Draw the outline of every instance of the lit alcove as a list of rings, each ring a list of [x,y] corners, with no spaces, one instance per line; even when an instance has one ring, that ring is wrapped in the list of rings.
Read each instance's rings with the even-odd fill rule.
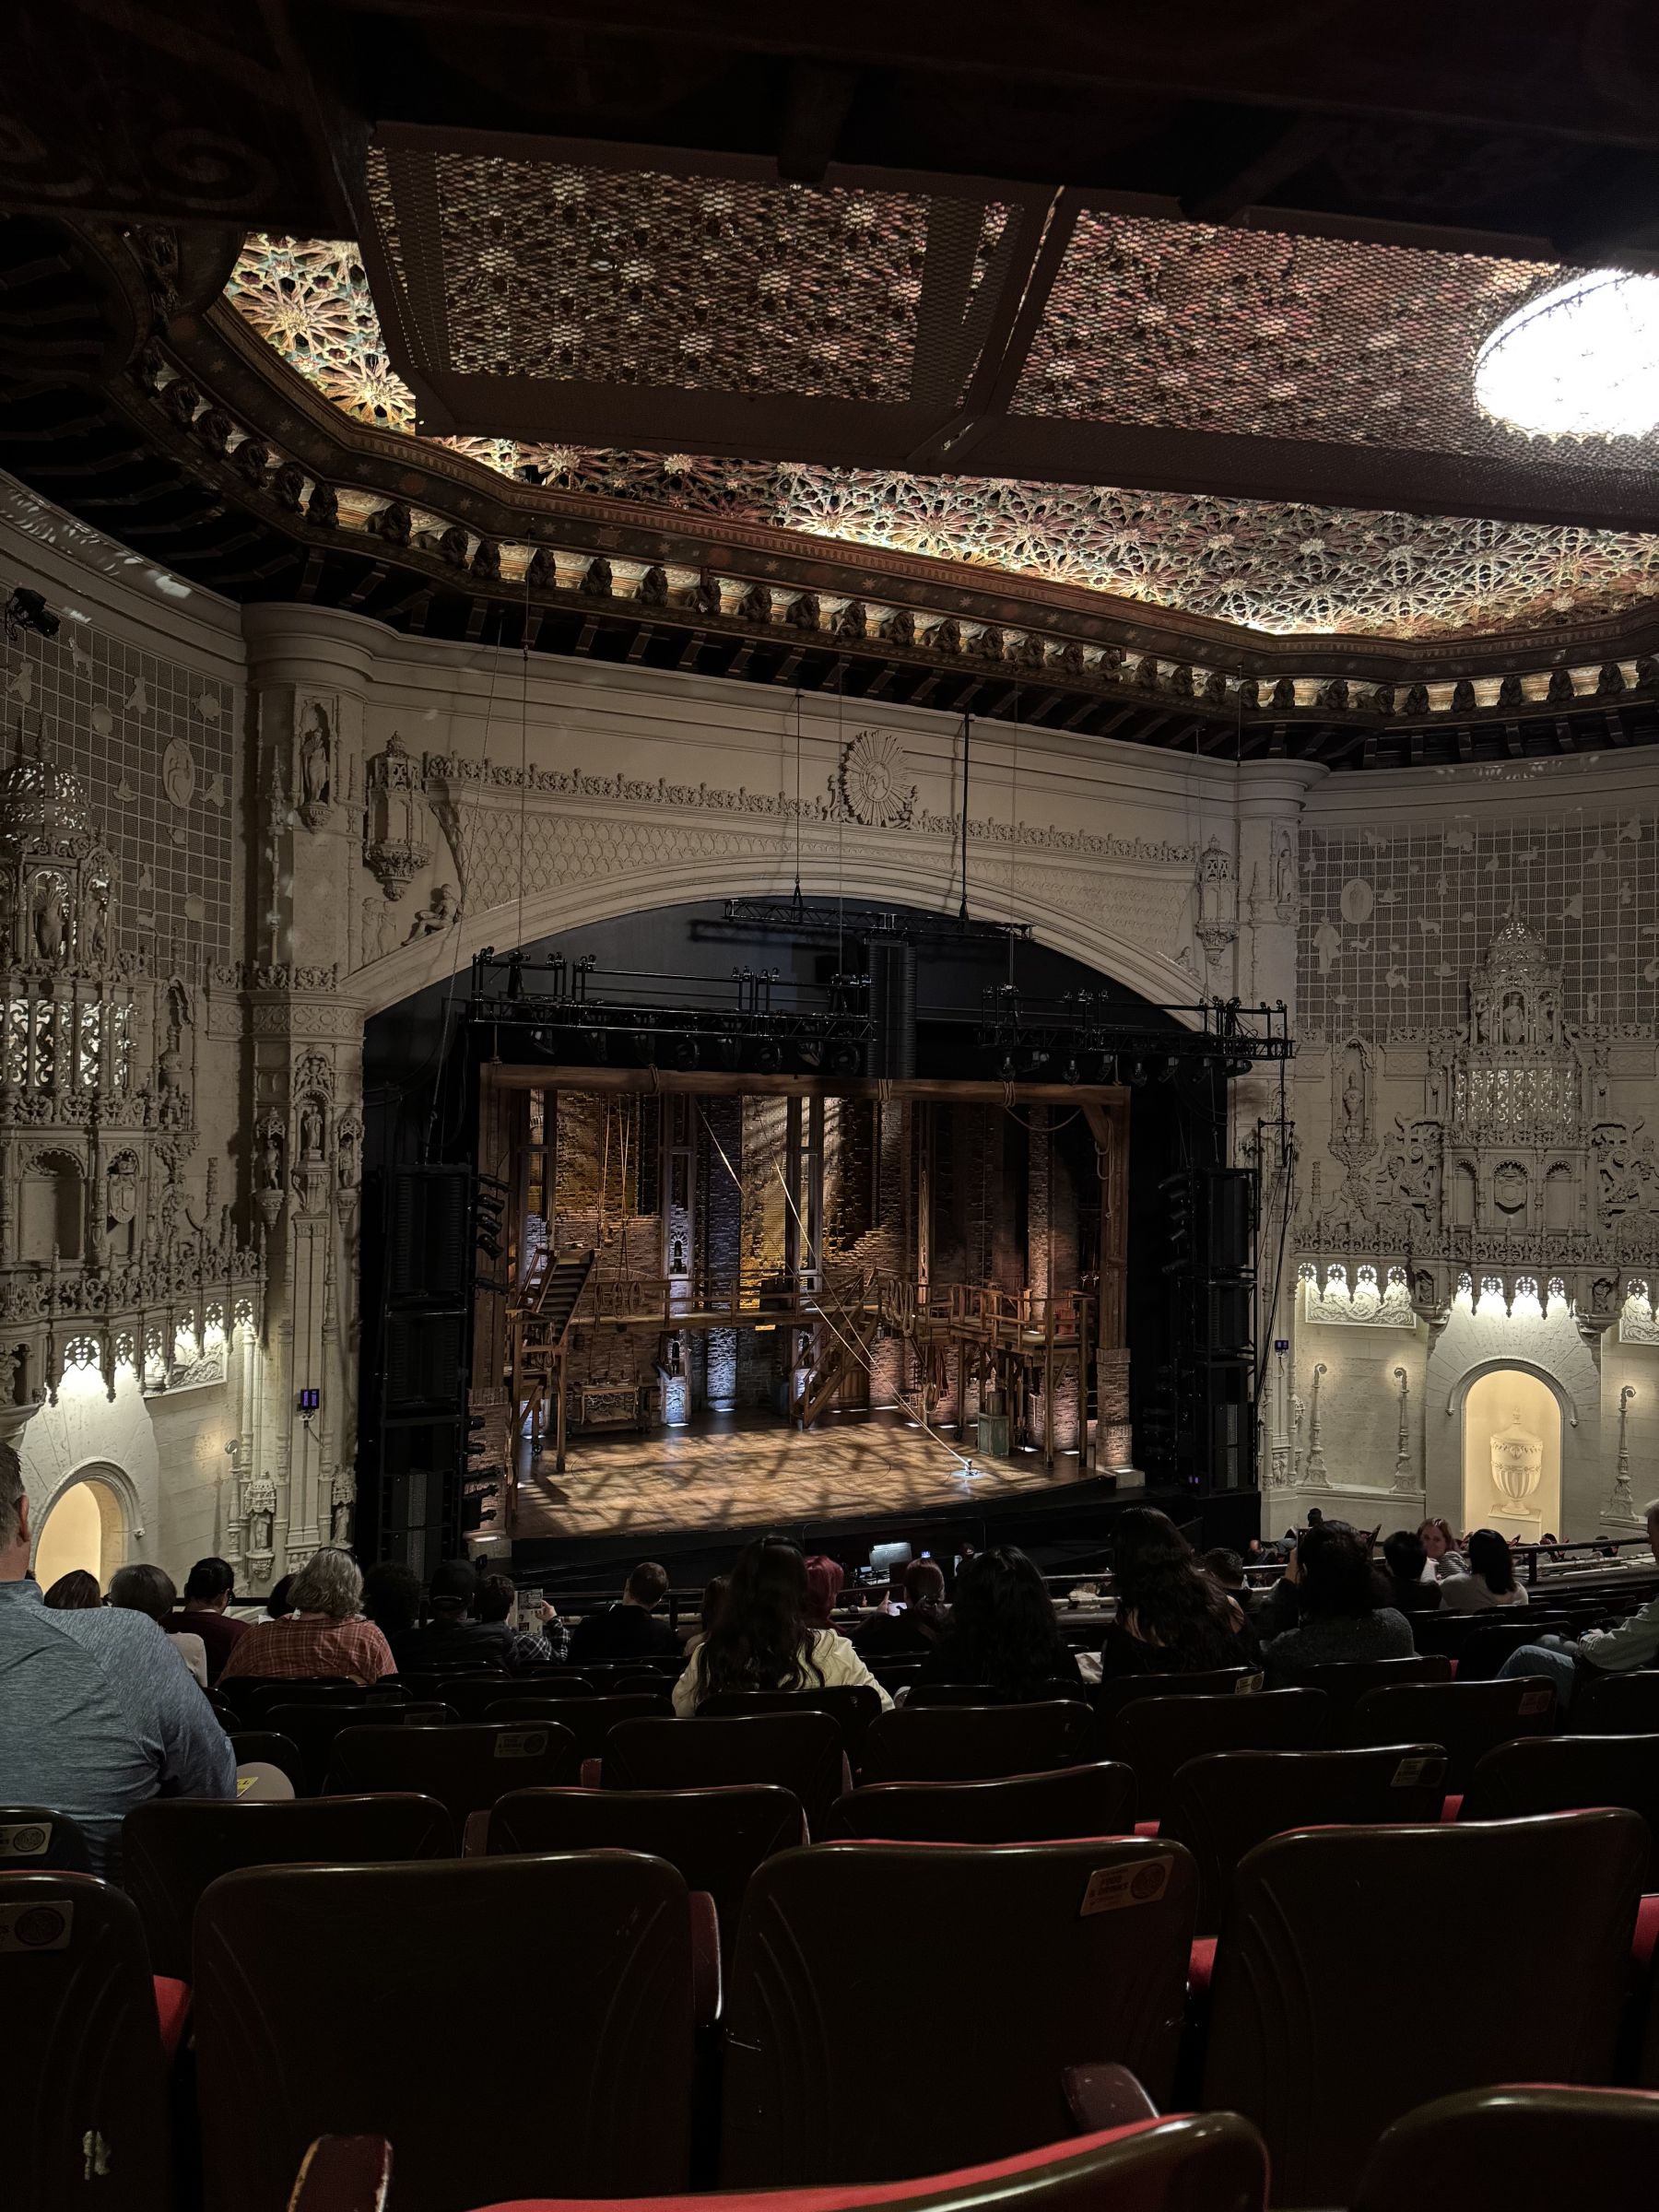
[[[71,1483],[52,1504],[41,1528],[35,1548],[33,1574],[45,1590],[63,1575],[80,1569],[94,1574],[106,1592],[112,1576],[126,1559],[126,1522],[121,1500],[112,1486],[92,1477]]]
[[[1463,1403],[1464,1527],[1492,1527],[1513,1539],[1535,1541],[1543,1534],[1560,1534],[1562,1412],[1555,1394],[1537,1373],[1520,1368],[1500,1368],[1480,1375],[1469,1387]]]

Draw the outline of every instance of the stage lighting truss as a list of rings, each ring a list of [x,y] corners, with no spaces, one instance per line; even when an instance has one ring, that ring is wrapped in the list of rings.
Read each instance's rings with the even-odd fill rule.
[[[1244,1006],[1238,998],[1157,1007],[1156,1012],[1172,1018],[1166,1025],[1153,1026],[1145,1005],[1124,1003],[1103,991],[1071,994],[1056,999],[1029,997],[1011,986],[989,986],[982,994],[977,1042],[1004,1080],[1144,1084],[1177,1081],[1183,1066],[1206,1064],[1230,1077],[1244,1074],[1258,1064],[1288,1061],[1295,1053],[1285,1005]]]
[[[591,988],[597,971],[593,959],[533,960],[517,952],[500,957],[488,947],[475,958],[468,1013],[473,1022],[512,1030],[551,1062],[578,1065],[662,1066],[736,1073],[821,1072],[841,1077],[861,1073],[874,1029],[866,975],[836,975],[824,986],[795,982],[771,970],[734,969],[726,981],[654,971],[618,971],[613,980],[632,986],[629,997],[600,995]]]

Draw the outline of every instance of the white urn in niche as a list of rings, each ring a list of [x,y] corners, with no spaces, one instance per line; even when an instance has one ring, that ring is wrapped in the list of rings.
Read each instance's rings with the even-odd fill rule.
[[[1507,1424],[1493,1432],[1490,1439],[1491,1471],[1494,1487],[1506,1506],[1515,1512],[1525,1512],[1542,1478],[1544,1446],[1543,1439],[1524,1426],[1518,1410],[1512,1410]]]

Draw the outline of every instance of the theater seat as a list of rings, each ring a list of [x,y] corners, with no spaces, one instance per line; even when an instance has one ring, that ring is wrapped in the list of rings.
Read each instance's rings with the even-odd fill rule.
[[[1329,1741],[1330,1707],[1318,1690],[1297,1688],[1233,1698],[1179,1696],[1140,1700],[1123,1706],[1105,1727],[1110,1753],[1134,1768],[1139,1789],[1139,1809],[1143,1818],[1163,1817],[1176,1771],[1194,1758],[1238,1749],[1280,1750],[1314,1748]]]
[[[831,1804],[844,1786],[845,1762],[840,1724],[826,1712],[805,1708],[731,1718],[633,1720],[613,1729],[606,1739],[601,1777],[605,1789],[669,1790],[741,1783],[773,1783],[790,1790],[802,1806],[812,1835],[822,1834]]]
[[[1128,1766],[1100,1762],[1053,1771],[973,1782],[870,1783],[841,1798],[832,1810],[830,1833],[836,1838],[971,1843],[1015,1843],[1121,1834],[1131,1830],[1135,1805],[1135,1778]]]
[[[197,1904],[214,1879],[241,1868],[316,1862],[355,1864],[449,1857],[456,1849],[453,1825],[445,1807],[427,1796],[391,1793],[272,1804],[229,1803],[206,1800],[153,1800],[130,1811],[123,1824],[123,1880],[142,1918],[154,1971],[188,1979],[192,1971],[192,1932]]]
[[[1232,2113],[1206,2113],[1141,2121],[979,2166],[906,2182],[608,2201],[603,2212],[863,2212],[880,2206],[883,2212],[1263,2212],[1267,2175],[1265,2151],[1254,2130]],[[391,2146],[378,2137],[324,2137],[308,2150],[289,2206],[295,2212],[408,2212],[402,2194],[395,2185]],[[599,2206],[536,2196],[478,2208],[478,2212],[599,2212]]]
[[[755,1870],[768,1858],[806,1841],[801,1804],[791,1793],[775,1785],[757,1784],[664,1792],[536,1788],[504,1796],[488,1816],[483,1849],[495,1855],[621,1848],[662,1858],[677,1868],[691,1891],[706,1893],[714,1900],[724,1953],[729,1959],[735,1949],[742,1899]]]
[[[1659,1735],[1659,1669],[1644,1669],[1622,1675],[1603,1674],[1588,1669],[1577,1686],[1571,1707],[1571,1725],[1576,1733],[1597,1735]]]
[[[1193,1672],[1114,1676],[1102,1679],[1095,1694],[1096,1711],[1104,1722],[1124,1706],[1141,1700],[1164,1696],[1227,1696],[1253,1693],[1264,1686],[1261,1671],[1240,1667]]]
[[[575,2198],[677,2192],[688,2186],[696,1993],[692,1900],[679,1874],[659,1859],[608,1853],[369,1866],[255,1868],[215,1881],[197,1912],[194,1990],[206,2212],[284,2212],[286,2182],[316,2136],[384,2129],[403,2147],[402,2212],[453,2212],[456,2206],[555,2188]]]
[[[1642,1888],[1659,1892],[1659,1735],[1574,1735],[1525,1737],[1503,1744],[1481,1757],[1458,1817],[1464,1820],[1504,1818],[1604,1806],[1623,1806],[1640,1813],[1649,1826],[1650,1853]],[[1575,1728],[1579,1718],[1576,1702],[1569,1716]]]
[[[1347,1712],[1366,1694],[1381,1688],[1450,1681],[1454,1674],[1452,1661],[1443,1655],[1420,1653],[1415,1655],[1327,1664],[1283,1675],[1273,1682],[1276,1688],[1297,1686],[1315,1688],[1324,1692],[1338,1714]]]
[[[555,1722],[469,1723],[436,1729],[402,1726],[347,1728],[334,1738],[329,1761],[329,1787],[332,1793],[398,1791],[429,1796],[447,1807],[458,1833],[473,1812],[488,1808],[507,1793],[523,1788],[574,1784],[580,1772],[574,1735]]]
[[[1201,1870],[1198,1928],[1207,1936],[1219,1928],[1234,1870],[1254,1846],[1289,1829],[1329,1824],[1422,1823],[1440,1818],[1448,1761],[1438,1745],[1418,1744],[1360,1750],[1239,1750],[1209,1755],[1188,1761],[1176,1772],[1160,1832],[1190,1847]]]
[[[6,2021],[4,2086],[0,2092],[6,2138],[0,2199],[18,2212],[168,2212],[171,2203],[166,2030],[182,2032],[188,1995],[155,1984],[138,1914],[130,1898],[87,1875],[65,1871],[0,1872],[0,2017]]]
[[[1448,2096],[1418,2109],[1387,2129],[1370,2159],[1353,2202],[1353,2212],[1558,2212],[1581,2203],[1593,2203],[1595,2212],[1650,2212],[1659,2174],[1659,2096],[1630,2089],[1502,2086]]]
[[[0,1871],[91,1871],[91,1861],[84,1836],[75,1819],[46,1807],[0,1804]]]
[[[1429,1741],[1443,1747],[1448,1756],[1447,1791],[1465,1794],[1480,1758],[1499,1745],[1517,1737],[1554,1732],[1556,1702],[1553,1685],[1544,1678],[1520,1677],[1476,1682],[1419,1683],[1371,1690],[1360,1699],[1348,1717],[1346,1736],[1351,1747]]]
[[[1629,1972],[1629,1951],[1648,1840],[1638,1815],[1612,1809],[1482,1825],[1324,1829],[1279,1836],[1254,1849],[1238,1869],[1217,1953],[1202,2103],[1245,2113],[1263,2130],[1272,2159],[1276,2206],[1344,2205],[1381,2130],[1434,2096],[1542,2072],[1568,2083],[1603,2083],[1610,2077]],[[1424,2003],[1418,1977],[1377,1975],[1366,1970],[1376,1928],[1467,1928],[1484,1924],[1497,1900],[1520,1896],[1547,1900],[1547,1942],[1485,1946],[1475,2004]]]
[[[843,1750],[855,1772],[860,1768],[866,1731],[883,1710],[878,1690],[867,1684],[842,1684],[800,1693],[742,1689],[719,1692],[704,1700],[698,1708],[698,1717],[736,1717],[806,1707],[830,1713],[841,1726]]]
[[[545,1700],[524,1695],[510,1700],[497,1699],[487,1705],[482,1715],[485,1721],[524,1724],[548,1720],[570,1731],[576,1739],[578,1759],[584,1762],[602,1759],[610,1730],[627,1720],[647,1718],[672,1719],[671,1695],[665,1688],[645,1692],[561,1696],[556,1700]]]
[[[1055,1700],[1038,1703],[903,1709],[880,1714],[871,1725],[865,1743],[864,1777],[867,1783],[900,1781],[960,1781],[1021,1775],[1084,1761],[1094,1716],[1083,1701]]]
[[[1072,2127],[1066,2069],[1113,2063],[1130,2069],[1158,2106],[1171,2096],[1197,1886],[1194,1864],[1180,1847],[1126,1838],[1015,1847],[832,1843],[769,1859],[750,1882],[728,1979],[720,2177],[723,2188],[751,2188],[830,2180],[865,2183],[1011,2155]],[[924,2026],[911,2005],[883,2002],[853,1965],[871,1948],[919,1928],[935,1932],[926,1952]]]

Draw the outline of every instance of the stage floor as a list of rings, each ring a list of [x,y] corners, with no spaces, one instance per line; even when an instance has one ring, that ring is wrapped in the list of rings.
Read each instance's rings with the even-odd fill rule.
[[[1033,1497],[1086,1478],[1077,1454],[1060,1455],[1051,1471],[1035,1453],[974,1463],[973,1477],[964,1477],[952,1453],[897,1417],[879,1414],[806,1433],[786,1428],[768,1414],[710,1416],[694,1427],[572,1441],[563,1476],[554,1476],[550,1453],[521,1476],[513,1539],[730,1530],[885,1515]]]

